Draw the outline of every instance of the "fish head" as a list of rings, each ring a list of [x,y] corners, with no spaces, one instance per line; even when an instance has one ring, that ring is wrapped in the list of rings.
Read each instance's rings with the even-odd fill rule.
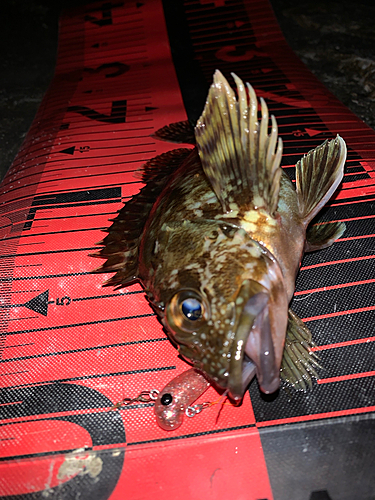
[[[256,375],[261,389],[264,393],[272,393],[278,389],[280,381],[280,369],[287,324],[288,304],[282,275],[278,263],[264,246],[250,237],[241,227],[229,223],[186,221],[178,227],[169,227],[170,233],[168,238],[171,245],[164,239],[163,260],[159,264],[153,283],[154,295],[162,295],[164,299],[162,320],[173,342],[177,344],[182,357],[202,371],[220,388],[228,391],[229,396],[236,401],[241,400],[251,379]]]

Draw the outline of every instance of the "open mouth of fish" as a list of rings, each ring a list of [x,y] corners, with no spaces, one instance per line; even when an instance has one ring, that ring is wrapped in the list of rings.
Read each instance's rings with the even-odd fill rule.
[[[231,359],[230,363],[228,385],[229,394],[231,398],[238,401],[242,398],[247,387],[254,376],[257,376],[259,385],[262,391],[267,394],[274,392],[278,389],[280,381],[279,372],[276,365],[268,308],[268,302],[269,296],[264,293],[259,293],[247,300],[240,318],[236,334],[231,351]]]

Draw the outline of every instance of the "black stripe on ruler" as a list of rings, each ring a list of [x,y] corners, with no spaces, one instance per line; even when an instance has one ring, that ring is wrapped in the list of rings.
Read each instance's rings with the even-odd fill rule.
[[[218,434],[226,432],[250,428],[255,427],[255,424],[245,424],[247,425],[236,426],[220,429],[208,431],[194,433],[177,436],[142,441],[130,442],[126,444],[129,446],[147,444],[177,440],[208,435]]]
[[[199,64],[195,61],[193,47],[184,10],[183,2],[177,2],[174,0],[163,0],[163,4],[164,12],[170,44],[173,61],[176,71],[185,107],[189,120],[195,123],[199,117],[203,109],[206,100],[208,88],[207,82]]]
[[[141,151],[121,152],[127,147],[131,148],[135,145],[123,146],[121,147],[117,146],[118,152],[112,154],[108,153],[98,154],[93,155],[86,159],[87,163],[91,161],[98,160],[102,158],[109,159],[113,158],[118,160],[121,157],[133,156],[141,154],[155,153],[155,148],[154,150],[155,143],[140,144],[136,144],[136,147],[151,146],[154,148],[144,149]],[[54,172],[58,169],[53,164],[62,165],[64,162],[64,173],[66,169],[73,168],[78,169],[76,165],[72,167],[68,167],[69,163],[74,163],[81,160],[81,158],[72,156],[65,158],[56,158],[49,161],[48,165],[52,167],[52,168],[45,169],[45,173]],[[98,166],[102,166],[104,164],[99,163],[95,164],[89,165],[86,164],[83,166],[78,167],[79,168],[93,168]],[[120,161],[125,164],[128,162],[125,159]],[[27,176],[29,176],[38,174],[36,172]],[[114,161],[109,164],[116,164],[116,161]],[[36,160],[39,158],[37,156],[32,160]],[[109,147],[104,150],[112,149]]]
[[[22,347],[26,346],[35,345],[35,343],[33,342],[28,342],[30,343],[25,343],[9,345],[3,347],[4,350],[10,348]]]
[[[47,458],[45,457],[64,455],[76,452],[76,450],[72,449],[65,449],[67,450],[50,451],[30,454],[12,455],[0,457],[0,462],[12,461],[12,465],[16,459],[16,461],[23,460],[27,460],[39,458]],[[27,422],[55,420],[60,417],[51,417],[49,418],[36,418],[29,420],[25,421],[11,422],[0,425],[5,426],[3,425],[21,424]],[[85,451],[88,451],[92,449],[91,447],[85,447]],[[120,442],[116,448],[120,448],[121,444]],[[22,495],[24,498],[28,498],[26,496]],[[2,497],[4,498],[12,498],[12,497]],[[13,496],[14,498],[18,498]],[[109,448],[112,449],[113,447]]]
[[[19,388],[24,387],[31,387],[37,385],[47,385],[52,383],[56,384],[74,381],[94,379],[101,378],[111,377],[132,375],[155,372],[171,370],[175,370],[177,366],[163,366],[161,367],[156,367],[124,371],[108,373],[104,373],[64,378],[53,380],[30,383],[19,384],[15,385],[8,386],[3,390],[10,390]],[[23,373],[21,372],[15,372],[18,373]]]
[[[333,207],[334,208],[340,206],[351,206],[356,205],[355,210],[359,209],[358,208],[358,204],[366,202],[370,202],[375,200],[375,188],[373,193],[365,196],[363,196],[359,189],[358,196],[354,196],[346,198],[339,199],[331,201],[328,202],[325,208]],[[324,208],[323,210],[320,212],[324,212]]]
[[[85,175],[69,177],[66,177],[58,179],[59,183],[58,184],[56,179],[50,179],[42,180],[36,183],[31,183],[27,185],[29,186],[33,186],[35,185],[42,186],[52,182],[52,186],[49,186],[50,188],[55,186],[57,187],[62,183],[65,181],[71,180],[75,180],[80,178],[83,179],[87,179],[87,174]],[[107,172],[100,174],[96,174],[95,177],[99,177],[108,176],[108,172]],[[21,190],[24,188],[22,187],[18,187],[11,190],[13,194],[16,191]],[[123,184],[134,184],[142,182],[140,181],[133,181],[131,182],[127,182]],[[117,173],[121,173],[120,169]]]
[[[41,236],[47,236],[56,234],[56,231],[50,231],[48,232],[39,232],[32,234],[23,234],[20,236],[15,236],[7,238],[4,238],[4,240],[8,241],[13,239],[18,238],[23,242],[24,238],[30,237]],[[58,234],[71,233],[81,232],[88,231],[96,231],[103,230],[107,229],[108,225],[104,227],[91,227],[87,228],[73,229],[65,231],[58,231]],[[46,226],[42,226],[40,227],[44,227]],[[22,246],[22,244],[19,245]]]
[[[77,203],[82,204],[89,202],[96,202],[105,203],[117,201],[121,201],[121,187],[114,187],[112,188],[92,189],[45,195],[36,196],[33,201],[27,217],[27,221],[24,226],[24,229],[31,229],[33,220],[38,209],[50,209],[67,206],[77,206]]]
[[[355,374],[374,373],[373,353],[375,345],[374,342],[365,342],[358,344],[350,344],[330,349],[320,350],[319,355],[320,363],[324,366],[324,370],[320,370],[320,379],[326,379]],[[370,403],[375,404],[375,394],[372,394]]]
[[[0,363],[4,363],[22,361],[33,359],[50,357],[73,354],[83,352],[116,348],[117,347],[122,347],[126,346],[157,342],[162,342],[167,340],[166,336],[161,338],[140,340],[118,343],[107,345],[98,345],[98,346],[82,348],[56,352],[45,353],[33,355],[23,356],[11,358],[0,359]]]
[[[346,273],[343,269],[337,268],[332,271],[322,269],[326,264],[327,267],[334,265],[343,265],[353,263],[359,260],[372,259],[375,252],[373,237],[364,238],[359,238],[355,240],[341,241],[336,242],[333,246],[318,252],[313,252],[305,255],[302,262],[301,271],[303,275],[309,268],[314,269],[310,266],[320,267],[322,271],[320,274],[322,276],[326,273],[333,273],[336,275],[328,278],[329,282],[320,284],[315,283],[315,287],[335,284],[335,278],[337,282],[351,281],[360,280],[360,276],[355,277],[356,273],[352,276],[351,273],[349,276],[341,275],[342,272]],[[302,284],[305,279],[302,274],[300,277]],[[322,277],[318,280],[321,281]]]
[[[85,297],[73,298],[71,302],[99,299],[111,298],[115,297],[132,295],[137,294],[142,294],[146,293],[142,290],[137,290],[135,291],[109,294],[93,296],[89,297]]]
[[[128,147],[123,145],[124,141],[124,135],[126,132],[126,136],[125,140],[142,139],[148,139],[153,131],[152,127],[135,128],[129,129],[128,127],[123,130],[116,130],[116,134],[113,138],[114,131],[110,135],[108,132],[101,130],[96,130],[90,131],[87,125],[83,131],[78,127],[69,130],[69,142],[64,142],[64,135],[61,139],[61,145],[58,150],[53,151],[53,154],[64,153],[64,149],[68,149],[75,141],[77,135],[77,140],[80,144],[85,142],[99,144],[99,148],[91,147],[90,145],[90,151],[94,151],[98,149],[102,149],[100,145],[101,142],[112,143],[120,142],[122,147]],[[30,157],[32,153],[33,157],[29,160],[28,165],[23,166],[22,173],[27,170],[39,165],[33,163],[38,158],[45,158],[45,152],[38,156],[34,156],[38,152],[43,150],[42,146],[31,150]],[[13,170],[20,166],[23,162],[20,160],[16,160],[11,168]],[[128,134],[133,131],[145,131],[145,134],[141,135],[130,135]],[[12,181],[8,181],[9,184]]]
[[[66,325],[50,326],[25,330],[8,332],[7,335],[13,335],[29,333],[33,333],[42,331],[57,330],[68,328],[72,328],[85,326],[102,324],[133,319],[138,319],[140,318],[156,316],[156,313],[148,313],[144,314],[116,318],[112,318],[87,322],[68,324]]]
[[[177,436],[134,442],[127,442],[126,446],[142,445],[154,443],[172,441],[203,436],[217,434],[255,427],[255,424],[248,424],[246,425],[229,427],[222,429],[200,432]],[[17,460],[34,458],[39,457],[45,457],[59,455],[64,455],[75,451],[71,449],[69,450],[63,450],[46,452],[24,455],[1,457],[0,461],[14,460],[15,457]],[[42,420],[52,420],[57,418],[53,417],[51,418],[46,418],[34,419],[31,421]],[[139,405],[140,409],[154,405],[148,404],[146,405]],[[87,451],[91,449],[95,450],[95,446],[91,448],[87,448]],[[117,447],[121,447],[121,443],[118,443]],[[113,449],[113,445],[108,449]],[[16,421],[11,423],[17,423]]]
[[[135,171],[131,169],[124,170],[124,165],[137,164],[143,164],[149,160],[146,157],[141,159],[129,160],[129,159],[121,163],[123,169],[119,171],[127,173]],[[88,165],[84,168],[88,168],[107,167],[113,167],[114,165],[118,165],[118,161],[113,162],[98,163],[95,165]],[[36,175],[36,173],[30,173],[22,176],[23,179],[32,177]],[[53,169],[47,170],[46,168],[45,172],[53,174],[57,169]],[[67,165],[66,170],[73,170],[77,168],[76,166],[68,167]],[[154,153],[154,151],[148,151],[148,153]],[[66,178],[59,178],[59,180],[63,180]],[[150,158],[154,157],[152,155]],[[67,164],[69,162],[64,162]],[[137,168],[136,165],[133,166]],[[24,173],[27,169],[26,167]],[[81,168],[83,167],[78,167]]]
[[[61,216],[49,217],[39,217],[37,222],[42,221],[52,221],[62,219],[66,219],[81,218],[97,216],[97,215],[104,216],[111,216],[115,215],[118,211],[110,212],[105,212],[99,211],[101,212],[96,214],[92,213],[88,213],[82,214]],[[118,203],[117,199],[107,203]],[[79,203],[78,205],[75,206],[79,206]],[[71,207],[71,205],[68,206]]]
[[[57,208],[74,208],[82,206],[100,205],[105,204],[117,203],[123,199],[122,196],[121,198],[117,198],[99,201],[88,202],[67,204],[65,205],[50,205],[52,206],[47,205],[43,207],[39,207],[45,210],[49,210]],[[9,210],[8,214],[16,214],[22,212],[22,208],[14,210],[10,211]],[[79,214],[78,217],[88,216],[91,214]],[[63,193],[68,193],[71,191],[63,191]],[[24,208],[31,208],[32,205],[29,206]],[[16,224],[22,224],[20,222]],[[65,217],[60,217],[63,218]]]
[[[14,203],[18,202],[23,201],[26,199],[30,199],[30,202],[33,198],[34,197],[20,196],[4,203],[4,205],[10,203],[14,204]],[[46,194],[47,196],[57,194],[61,194],[65,193],[74,192],[74,190],[72,189],[62,188],[61,191],[55,192],[48,192],[47,190]],[[102,185],[99,185],[95,186],[95,189],[107,188],[118,187],[118,182],[116,183],[110,183]],[[122,185],[126,185],[128,183],[122,183]]]
[[[92,271],[88,271],[90,272],[70,273],[64,273],[51,275],[31,276],[26,276],[11,278],[12,277],[0,278],[0,283],[3,282],[22,281],[27,280],[46,279],[50,279],[62,277],[73,277],[89,275],[93,274]]]
[[[122,152],[128,148],[134,148],[134,144],[123,144],[124,140],[116,139],[121,143],[116,145],[116,140],[106,139],[106,145],[102,147],[94,147],[90,146],[90,150],[84,155],[88,161],[100,158],[107,158],[125,156],[132,154],[137,154],[137,152],[132,152],[128,153]],[[55,163],[61,164],[64,159],[64,171],[65,169],[65,165],[71,161],[80,160],[84,157],[75,155],[75,153],[82,153],[79,148],[69,147],[69,143],[59,145],[59,149],[52,152],[49,154],[57,155],[59,156],[49,160],[48,165],[53,165]],[[142,143],[137,141],[136,147],[154,146],[156,141]],[[32,159],[33,162],[45,157],[44,151],[39,155],[34,155]],[[28,169],[38,165],[29,164],[29,166],[23,169],[22,174]],[[10,184],[15,181],[13,179],[4,184],[5,185]],[[141,138],[151,140],[146,135]],[[51,171],[56,169],[46,169],[45,172]],[[108,143],[113,143],[113,146],[109,146]],[[36,172],[30,175],[35,175],[38,173]],[[98,153],[102,151],[102,155]],[[117,150],[112,152],[111,150]]]

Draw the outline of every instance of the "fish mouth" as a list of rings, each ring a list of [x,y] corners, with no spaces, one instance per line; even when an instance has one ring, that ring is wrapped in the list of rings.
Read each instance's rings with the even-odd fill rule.
[[[259,291],[247,299],[241,313],[235,337],[231,351],[228,385],[227,384],[229,395],[235,402],[241,400],[247,387],[254,376],[257,376],[260,389],[267,394],[274,392],[278,389],[280,382],[279,372],[276,363],[269,316],[269,296],[262,285],[256,284]]]

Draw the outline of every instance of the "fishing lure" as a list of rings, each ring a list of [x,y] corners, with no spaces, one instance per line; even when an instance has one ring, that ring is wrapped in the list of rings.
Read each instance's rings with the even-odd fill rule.
[[[155,402],[154,411],[158,425],[165,430],[175,430],[182,424],[184,415],[193,416],[199,411],[211,403],[208,403],[199,408],[193,408],[191,405],[209,388],[210,384],[201,373],[194,369],[190,369],[175,378],[159,393]]]

